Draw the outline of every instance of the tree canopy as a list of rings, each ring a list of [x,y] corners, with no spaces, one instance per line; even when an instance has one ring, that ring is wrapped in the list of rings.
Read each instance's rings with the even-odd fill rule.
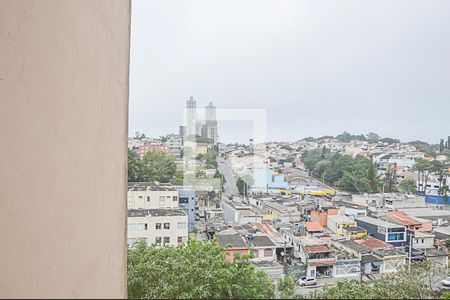
[[[224,250],[214,242],[199,241],[190,239],[186,243],[173,247],[148,246],[145,241],[141,241],[129,247],[128,252],[128,294],[131,299],[152,299],[156,298],[163,299],[223,299],[227,298],[244,299],[252,299],[273,298],[277,287],[265,272],[257,270],[249,261],[250,255],[238,256],[231,262],[226,259]],[[281,286],[281,292],[288,294],[292,284],[284,282]]]
[[[302,159],[305,165],[310,171],[312,175],[318,178],[322,178],[327,183],[338,186],[347,191],[352,192],[369,192],[369,193],[378,191],[380,187],[380,182],[374,165],[369,158],[361,156],[357,156],[354,158],[348,155],[343,155],[336,153],[332,153],[329,149],[324,148],[320,149],[314,149],[310,151],[305,151],[302,155]]]
[[[175,159],[173,155],[158,151],[148,151],[141,160],[134,151],[128,150],[128,182],[146,181],[153,182],[151,181],[168,182],[173,179],[176,170]]]

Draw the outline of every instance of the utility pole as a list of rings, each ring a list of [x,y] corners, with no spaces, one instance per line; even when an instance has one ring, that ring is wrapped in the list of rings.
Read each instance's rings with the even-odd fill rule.
[[[409,266],[408,268],[410,272],[411,259],[412,251],[412,242],[413,234],[411,233],[407,235],[410,237],[409,246],[409,257],[408,262]]]

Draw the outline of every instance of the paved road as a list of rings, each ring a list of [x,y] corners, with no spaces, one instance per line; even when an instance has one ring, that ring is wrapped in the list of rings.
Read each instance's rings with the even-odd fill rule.
[[[236,183],[236,179],[231,169],[224,158],[220,157],[217,157],[217,161],[219,170],[223,175],[226,181],[225,184],[225,193],[232,196],[234,195],[238,196],[239,194],[238,187],[237,189]]]

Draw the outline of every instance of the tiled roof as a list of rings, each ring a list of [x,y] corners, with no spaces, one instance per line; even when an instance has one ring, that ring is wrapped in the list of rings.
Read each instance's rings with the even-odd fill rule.
[[[314,232],[323,231],[324,229],[320,223],[318,222],[313,221],[311,222],[304,222],[304,223],[306,227],[308,232]]]
[[[325,245],[319,245],[315,246],[306,246],[304,247],[307,252],[312,253],[330,252],[334,252],[333,251],[329,246]]]
[[[366,240],[359,240],[355,241],[371,249],[375,249],[390,248],[391,246],[391,245],[375,238],[370,238]]]
[[[387,214],[387,217],[392,220],[392,221],[406,226],[409,225],[420,225],[421,223],[415,220],[409,216],[405,213],[400,211],[392,211]]]

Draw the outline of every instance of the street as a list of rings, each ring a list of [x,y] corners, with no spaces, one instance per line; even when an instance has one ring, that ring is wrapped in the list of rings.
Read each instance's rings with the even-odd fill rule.
[[[225,193],[230,196],[236,196],[240,194],[236,185],[236,180],[234,176],[233,172],[229,166],[228,165],[225,159],[219,156],[218,155],[217,160],[219,170],[224,177],[225,181],[224,188],[225,186]]]

